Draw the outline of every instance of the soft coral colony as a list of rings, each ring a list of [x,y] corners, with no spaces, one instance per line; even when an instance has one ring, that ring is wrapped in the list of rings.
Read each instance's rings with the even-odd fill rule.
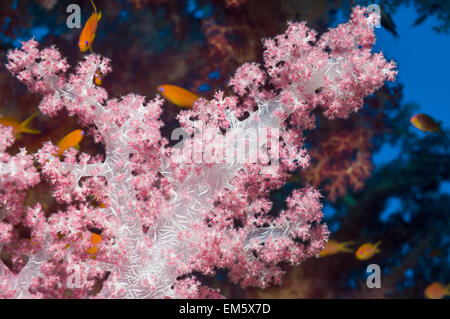
[[[144,97],[132,94],[116,99],[108,99],[106,90],[91,83],[98,68],[104,74],[110,72],[109,60],[96,54],[86,55],[73,74],[67,75],[68,65],[55,47],[39,50],[34,39],[24,42],[21,48],[9,52],[7,68],[33,92],[44,95],[39,109],[50,118],[64,108],[72,115],[77,115],[82,126],[90,128],[89,134],[105,146],[105,156],[93,157],[70,148],[61,159],[55,155],[58,148],[49,141],[35,154],[28,155],[25,150],[12,157],[5,150],[15,141],[9,128],[1,127],[0,156],[1,199],[0,246],[17,256],[26,255],[30,258],[22,270],[13,272],[0,262],[0,297],[25,298],[33,297],[54,298],[118,297],[123,298],[192,298],[221,297],[219,292],[202,285],[193,273],[212,275],[218,269],[227,269],[230,280],[244,287],[253,286],[263,287],[280,282],[283,274],[280,263],[297,264],[319,253],[328,237],[327,227],[323,224],[319,191],[307,186],[293,191],[287,201],[287,208],[276,214],[271,211],[270,192],[282,186],[292,170],[308,166],[309,160],[304,143],[304,131],[316,127],[312,110],[320,107],[327,118],[345,118],[363,106],[363,99],[396,75],[395,64],[385,60],[382,54],[370,53],[375,39],[371,24],[376,16],[357,6],[348,22],[330,30],[320,37],[304,23],[290,23],[285,33],[264,41],[264,65],[250,63],[240,66],[230,83],[235,94],[227,97],[218,91],[212,100],[200,99],[191,110],[181,112],[178,119],[183,129],[192,133],[201,125],[229,134],[243,128],[279,129],[279,164],[271,174],[264,174],[267,163],[205,162],[184,163],[179,160],[181,149],[171,147],[159,131],[163,124],[159,119],[163,100],[158,97],[146,102]],[[25,191],[41,181],[51,184],[54,196],[65,208],[47,217],[40,206],[24,208]],[[185,149],[203,142],[203,147],[221,150],[220,140],[192,134],[192,138],[184,144]],[[31,230],[29,238],[21,238],[15,228],[20,222]],[[94,230],[102,235],[93,255],[91,237]],[[94,286],[100,282],[103,288],[94,293]],[[260,147],[276,147],[269,143]]]

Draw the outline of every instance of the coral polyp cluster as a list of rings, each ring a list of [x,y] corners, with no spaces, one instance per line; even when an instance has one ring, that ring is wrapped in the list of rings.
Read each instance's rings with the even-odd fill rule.
[[[286,209],[273,213],[270,192],[284,185],[291,171],[308,167],[309,159],[304,143],[304,132],[315,127],[314,110],[320,110],[328,118],[345,118],[362,107],[364,98],[395,77],[394,63],[386,61],[382,54],[373,54],[371,50],[375,39],[371,24],[375,17],[357,6],[349,22],[327,32],[320,37],[304,23],[290,23],[285,33],[264,41],[264,64],[248,63],[241,66],[230,81],[234,94],[227,96],[218,91],[212,100],[200,99],[192,109],[179,113],[181,128],[189,134],[182,148],[171,147],[159,131],[164,123],[159,119],[163,102],[160,96],[148,101],[142,96],[130,94],[117,99],[108,99],[106,90],[93,84],[94,73],[98,70],[105,74],[111,71],[110,60],[95,54],[87,55],[72,74],[66,75],[69,67],[55,47],[39,50],[37,41],[30,40],[8,54],[8,69],[32,91],[43,96],[39,109],[50,118],[63,109],[79,118],[79,124],[90,129],[89,134],[105,147],[105,155],[93,157],[70,149],[58,158],[56,146],[48,141],[33,155],[20,154],[10,158],[6,154],[3,166],[18,160],[28,176],[24,186],[31,187],[41,178],[51,185],[54,197],[64,208],[47,217],[38,206],[18,216],[24,220],[14,220],[10,209],[3,210],[1,243],[12,251],[16,249],[22,254],[23,247],[14,247],[12,228],[20,221],[30,229],[28,262],[16,275],[0,263],[0,281],[2,297],[57,297],[184,298],[221,297],[218,292],[202,285],[194,273],[213,275],[217,269],[227,269],[230,280],[243,286],[266,287],[281,280],[283,273],[281,262],[297,264],[319,253],[328,237],[327,227],[323,224],[319,192],[308,185],[288,196]],[[208,149],[214,156],[222,151],[228,154],[240,153],[240,145],[257,145],[250,152],[262,153],[263,161],[224,160],[180,160],[186,150],[203,153]],[[1,183],[13,182],[14,176],[1,169]],[[221,136],[236,138],[237,143],[223,144]],[[12,141],[6,133],[1,145],[6,148]],[[93,233],[101,236],[93,251]],[[30,157],[35,159],[38,170],[30,165]],[[252,133],[263,131],[263,137]]]

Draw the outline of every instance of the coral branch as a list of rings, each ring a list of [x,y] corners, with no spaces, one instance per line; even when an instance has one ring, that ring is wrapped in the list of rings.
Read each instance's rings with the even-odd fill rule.
[[[0,284],[6,283],[15,290],[15,297],[86,297],[92,295],[95,282],[102,282],[103,287],[97,296],[129,298],[172,298],[221,297],[218,293],[200,285],[193,273],[214,274],[217,268],[228,268],[230,279],[244,287],[251,286],[265,287],[280,282],[283,271],[279,266],[282,261],[296,264],[319,253],[328,235],[327,226],[320,223],[322,215],[319,192],[308,186],[293,192],[287,201],[287,209],[275,214],[271,209],[270,192],[282,186],[292,170],[307,167],[309,160],[304,144],[303,131],[316,127],[312,111],[320,105],[327,118],[343,118],[362,107],[364,97],[395,77],[394,64],[386,62],[381,54],[370,53],[375,34],[367,22],[374,17],[361,8],[355,8],[350,21],[316,39],[317,35],[303,23],[290,23],[285,34],[264,41],[264,66],[253,63],[241,65],[230,83],[236,95],[226,97],[219,91],[210,102],[200,98],[193,108],[180,114],[182,143],[170,149],[159,131],[163,124],[159,119],[163,101],[159,97],[147,102],[144,97],[133,94],[107,101],[107,91],[91,83],[97,68],[104,74],[111,71],[108,60],[92,53],[77,66],[75,74],[65,75],[68,66],[55,47],[39,51],[34,40],[24,42],[21,49],[9,52],[7,68],[33,91],[42,94],[41,111],[51,117],[63,108],[80,119],[80,125],[96,127],[91,132],[97,141],[104,143],[106,152],[103,160],[70,150],[65,152],[63,160],[54,156],[57,147],[48,142],[34,155],[41,167],[41,175],[53,187],[53,195],[65,208],[45,219],[37,207],[28,212],[28,226],[32,227],[37,246],[26,265],[18,275],[8,275],[3,268]],[[102,237],[94,253],[90,253],[92,232]],[[94,207],[91,197],[105,206]],[[10,145],[7,138],[2,145]]]

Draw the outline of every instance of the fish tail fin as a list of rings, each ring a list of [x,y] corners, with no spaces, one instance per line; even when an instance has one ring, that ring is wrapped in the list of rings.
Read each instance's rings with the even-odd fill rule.
[[[35,113],[30,116],[25,120],[21,123],[21,126],[25,126],[23,127],[27,126],[30,121],[38,115],[37,111],[36,113]]]
[[[91,0],[90,1],[94,9],[95,13],[97,13],[97,10],[95,5],[93,1]]]
[[[374,246],[377,252],[380,252],[379,247],[382,241],[381,240],[377,242],[376,242]]]
[[[39,130],[35,130],[28,127],[28,125],[31,121],[32,119],[38,115],[38,113],[35,113],[32,115],[20,124],[20,131],[24,133],[35,134],[39,134],[42,132]]]
[[[445,293],[446,295],[450,295],[450,284],[448,284],[445,288]]]
[[[100,10],[97,15],[97,21],[101,21],[100,20],[102,16],[102,14]]]
[[[341,244],[340,251],[343,252],[349,253],[353,253],[354,249],[353,249],[347,246],[355,244],[354,243],[354,241],[345,241],[347,242],[342,242]]]
[[[37,130],[28,128],[26,128],[22,129],[23,134],[24,133],[33,134],[40,134],[41,132],[41,130]]]

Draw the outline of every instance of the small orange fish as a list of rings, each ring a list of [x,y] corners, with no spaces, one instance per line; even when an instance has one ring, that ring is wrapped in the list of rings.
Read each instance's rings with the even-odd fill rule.
[[[349,248],[348,246],[353,244],[354,242],[353,241],[349,241],[340,243],[334,240],[330,240],[325,244],[325,248],[320,252],[319,257],[323,257],[336,254],[340,252],[352,253],[353,249]]]
[[[380,252],[381,251],[377,248],[381,243],[381,241],[378,241],[378,242],[374,244],[368,243],[364,244],[358,248],[358,249],[355,253],[356,258],[360,260],[366,260],[370,259],[373,255]]]
[[[97,86],[101,86],[102,84],[102,75],[100,71],[101,70],[97,70],[94,75],[94,82]]]
[[[172,103],[180,107],[185,108],[192,108],[193,104],[200,98],[200,96],[189,91],[183,88],[173,85],[165,84],[167,85],[162,85],[158,87],[158,91],[168,100]]]
[[[428,286],[425,290],[425,297],[429,299],[441,299],[445,297],[450,295],[450,284],[446,286],[439,282],[434,282]]]
[[[71,147],[74,147],[79,150],[79,144],[81,141],[84,135],[84,131],[78,129],[68,134],[59,141],[57,145],[59,147],[59,151],[57,155],[60,156],[64,153],[64,151]]]
[[[98,12],[92,0],[91,1],[91,3],[94,8],[94,12],[87,21],[80,35],[78,45],[81,52],[84,52],[89,49],[92,53],[92,44],[95,38],[97,26],[98,26],[98,22],[101,18],[101,12],[96,13]]]
[[[102,236],[98,234],[94,233],[92,233],[91,240],[90,240],[94,245],[88,249],[87,250],[87,251],[91,256],[92,254],[91,258],[95,257],[95,253],[96,254],[98,250],[98,246],[97,245],[101,242],[102,238]]]
[[[99,244],[102,239],[102,236],[98,234],[94,233],[92,233],[91,240],[92,243],[96,245]]]
[[[424,132],[441,132],[440,124],[437,122],[431,117],[425,114],[415,114],[411,119],[410,121],[415,127]]]
[[[32,129],[29,128],[28,125],[33,118],[37,116],[37,112],[21,123],[14,119],[9,117],[1,117],[0,120],[0,124],[4,126],[10,126],[13,128],[13,132],[16,139],[21,138],[22,134],[20,133],[37,134],[41,133],[41,131]]]

